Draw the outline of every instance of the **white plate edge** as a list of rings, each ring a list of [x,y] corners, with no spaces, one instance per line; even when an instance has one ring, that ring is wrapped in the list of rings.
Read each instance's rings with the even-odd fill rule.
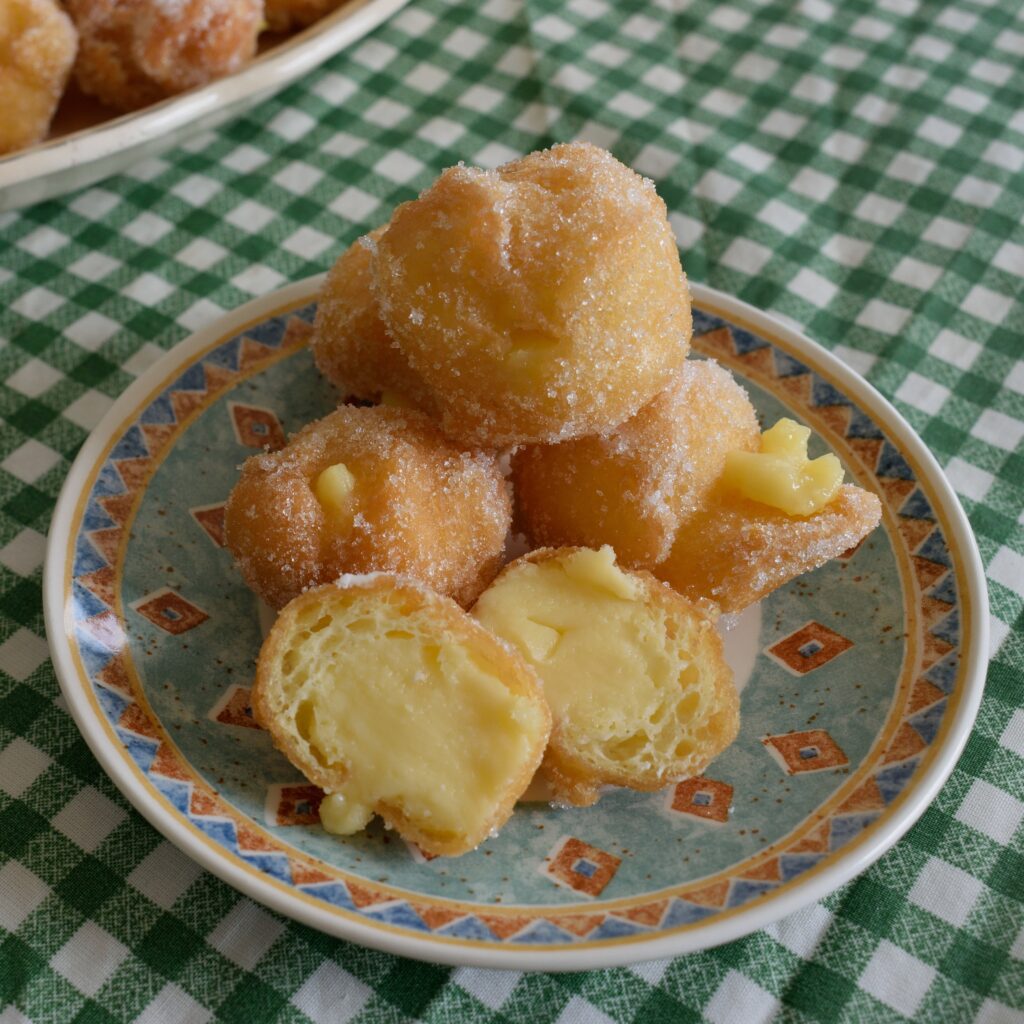
[[[918,779],[894,816],[875,829],[845,857],[785,891],[716,922],[672,934],[599,947],[533,951],[496,945],[494,949],[451,944],[432,936],[385,931],[300,900],[237,865],[227,856],[202,842],[180,818],[153,801],[133,767],[109,745],[101,722],[96,720],[73,663],[64,620],[63,595],[65,543],[82,485],[102,450],[126,415],[175,369],[211,343],[267,312],[315,297],[323,274],[300,281],[243,305],[174,346],[123,393],[86,440],[63,484],[48,534],[43,577],[44,611],[48,641],[59,684],[81,733],[108,775],[151,824],[203,867],[237,889],[283,915],[334,936],[389,953],[446,965],[545,971],[590,970],[679,955],[717,946],[754,932],[803,907],[855,877],[890,849],[920,817],[951,773],[969,737],[982,698],[988,661],[988,598],[983,566],[969,523],[938,462],[897,410],[871,385],[823,347],[757,308],[709,287],[691,281],[694,304],[707,303],[774,334],[832,374],[849,397],[876,416],[885,429],[895,428],[900,442],[926,472],[941,502],[964,563],[965,579],[957,583],[968,588],[974,616],[970,640],[973,645],[964,676],[964,692],[950,725],[944,747]]]
[[[122,114],[112,112],[111,120],[25,150],[0,156],[0,212],[17,209],[82,188],[116,172],[100,162],[125,157],[122,167],[175,144],[178,131],[198,132],[230,118],[238,105],[254,104],[285,87],[382,23],[407,4],[409,0],[364,0],[359,6],[349,3],[316,24],[245,65],[242,69],[200,88],[161,101],[139,111]],[[71,186],[51,185],[63,175],[76,178]]]

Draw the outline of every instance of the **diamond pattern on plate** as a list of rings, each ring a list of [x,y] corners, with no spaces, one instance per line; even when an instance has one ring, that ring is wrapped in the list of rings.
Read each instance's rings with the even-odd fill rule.
[[[804,675],[831,661],[852,647],[852,642],[823,624],[813,621],[806,624],[796,631],[767,648],[766,653],[792,673],[798,675]]]
[[[229,402],[228,406],[236,438],[240,445],[260,449],[276,450],[284,446],[286,442],[285,432],[276,413],[272,410],[266,408]]]
[[[222,502],[208,505],[193,507],[188,510],[197,523],[216,546],[223,548],[225,544],[225,528],[224,524],[226,503]]]
[[[765,737],[762,742],[789,775],[794,775],[846,766],[849,762],[845,754],[827,731],[818,729]]]
[[[225,725],[257,729],[261,728],[253,716],[250,700],[251,689],[240,685],[233,685],[227,690],[222,698],[210,711],[208,717],[212,720]]]
[[[733,787],[728,783],[703,777],[697,777],[679,782],[670,792],[669,806],[672,811],[719,823],[728,821],[733,795]]]
[[[268,787],[265,805],[265,816],[268,824],[280,826],[311,825],[319,823],[319,807],[324,795],[320,787],[307,783],[281,784]]]
[[[200,625],[209,618],[207,613],[173,589],[166,587],[158,590],[133,603],[131,607],[159,628],[174,635],[179,635]]]
[[[559,841],[547,860],[544,872],[554,882],[587,896],[597,897],[611,882],[622,860],[575,837],[568,837]]]

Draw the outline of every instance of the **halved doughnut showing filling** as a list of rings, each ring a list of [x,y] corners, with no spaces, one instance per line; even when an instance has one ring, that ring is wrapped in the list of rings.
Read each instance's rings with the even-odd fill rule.
[[[617,567],[611,547],[597,551],[578,547],[537,551],[509,565],[479,599],[472,613],[489,629],[513,645],[536,669],[552,712],[553,730],[543,769],[561,799],[579,805],[595,802],[604,783],[649,791],[697,774],[737,736],[738,699],[712,618],[646,573],[626,572]]]
[[[252,701],[256,717],[295,766],[326,791],[320,818],[326,830],[346,835],[362,829],[375,814],[428,853],[454,855],[471,850],[506,821],[539,764],[550,730],[550,715],[534,673],[521,659],[452,602],[411,581],[380,574],[353,578],[306,593],[284,608],[261,650]]]

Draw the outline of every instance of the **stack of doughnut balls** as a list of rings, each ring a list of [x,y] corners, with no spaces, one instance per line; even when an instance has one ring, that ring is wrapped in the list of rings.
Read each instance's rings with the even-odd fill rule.
[[[0,5],[0,110],[0,155],[31,146],[45,138],[67,84],[72,76],[81,91],[116,111],[133,111],[235,72],[255,55],[259,34],[265,30],[279,33],[307,26],[340,5],[343,0],[63,0],[1,0]]]
[[[835,455],[807,459],[808,429],[785,418],[763,434],[747,395],[725,368],[710,360],[687,359],[692,323],[689,292],[665,209],[652,184],[592,144],[562,144],[489,171],[458,165],[341,256],[322,285],[312,344],[316,365],[349,403],[301,430],[284,448],[249,458],[226,507],[226,541],[251,589],[280,612],[261,650],[253,692],[253,712],[288,758],[325,792],[320,819],[328,831],[350,835],[376,816],[429,854],[455,855],[471,850],[501,826],[527,791],[563,805],[592,805],[608,785],[650,791],[699,774],[738,734],[738,697],[714,621],[720,612],[737,612],[791,579],[852,547],[879,523],[880,503],[874,495],[847,484]],[[505,564],[508,536],[525,538],[528,553]]]

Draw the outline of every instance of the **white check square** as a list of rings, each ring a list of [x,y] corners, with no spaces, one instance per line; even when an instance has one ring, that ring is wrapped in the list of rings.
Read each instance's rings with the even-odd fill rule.
[[[882,940],[859,978],[860,987],[885,1005],[907,1017],[913,1017],[936,976],[936,970],[887,940]]]
[[[1005,845],[1012,840],[1024,817],[1024,803],[1009,793],[982,779],[974,779],[955,816],[957,820],[973,828],[1001,845]],[[1003,547],[989,566],[987,573],[997,579],[1007,561],[1015,561],[1018,572],[1024,568],[1024,558],[1018,555],[1013,559],[1005,559],[996,566],[1002,552],[1010,550]],[[1024,573],[1016,576],[1016,587],[1019,593],[1024,592]],[[994,564],[997,570],[993,574]]]

